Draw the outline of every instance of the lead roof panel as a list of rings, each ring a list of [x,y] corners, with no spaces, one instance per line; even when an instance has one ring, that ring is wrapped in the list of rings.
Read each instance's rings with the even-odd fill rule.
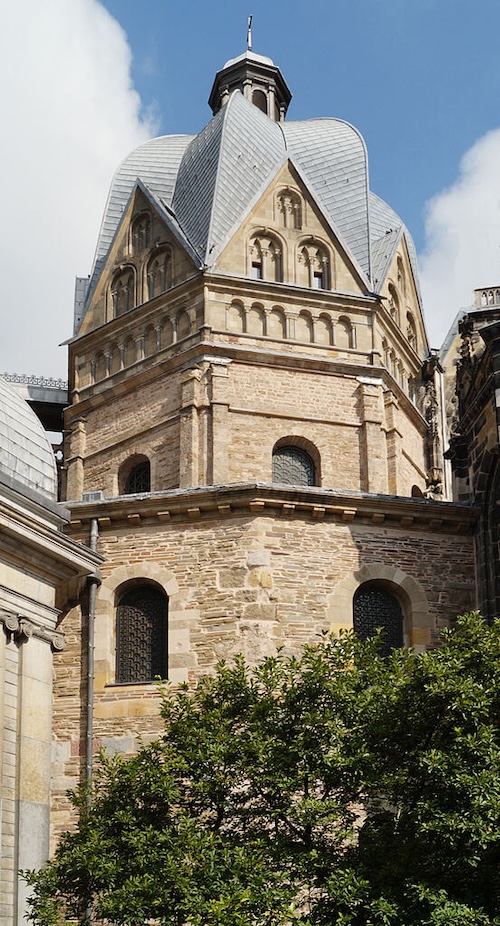
[[[15,389],[0,376],[0,469],[6,476],[54,501],[57,499],[57,475],[54,455],[46,433],[40,421],[24,399],[16,393]]]
[[[340,120],[324,118],[282,124],[290,156],[310,183],[312,191],[335,226],[340,232],[346,244],[366,274],[370,276],[368,193],[368,165],[365,145],[359,133],[349,124]]]
[[[387,269],[388,247],[386,232],[400,230],[404,233],[418,289],[418,276],[414,244],[402,221],[389,206],[369,191],[367,154],[363,139],[354,127],[339,119],[315,119],[299,122],[274,123],[236,90],[227,103],[197,136],[163,136],[141,145],[122,162],[114,177],[101,229],[92,277],[87,296],[88,303],[128,201],[138,177],[157,200],[165,205],[202,262],[212,265],[238,223],[287,158],[294,163],[310,189],[311,193],[349,251],[369,278],[377,278],[380,284]]]

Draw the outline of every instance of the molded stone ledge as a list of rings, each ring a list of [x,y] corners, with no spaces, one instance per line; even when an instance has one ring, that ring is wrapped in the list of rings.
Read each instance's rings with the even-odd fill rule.
[[[98,518],[103,532],[111,530],[125,522],[139,525],[156,521],[172,523],[208,519],[266,515],[266,508],[285,517],[317,519],[368,525],[379,524],[407,531],[428,531],[470,535],[474,528],[478,517],[478,510],[465,504],[418,498],[407,498],[373,493],[351,492],[339,492],[318,487],[287,487],[263,483],[206,486],[157,492],[135,497],[130,495],[103,499],[97,502],[71,502],[71,525],[76,530],[80,529],[93,518]]]

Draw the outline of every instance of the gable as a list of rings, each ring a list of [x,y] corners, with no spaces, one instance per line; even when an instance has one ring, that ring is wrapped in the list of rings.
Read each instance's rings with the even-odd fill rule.
[[[193,257],[183,245],[180,234],[174,234],[160,208],[141,186],[137,186],[130,198],[110,248],[103,262],[80,327],[80,334],[86,333],[110,320],[154,299],[193,275],[198,266]]]
[[[262,278],[305,287],[314,286],[319,274],[324,272],[324,284],[318,288],[341,292],[366,293],[368,282],[318,205],[293,164],[289,160],[279,171],[247,213],[240,226],[234,233],[215,263],[215,270],[250,277],[261,271],[257,265],[263,252],[268,266],[262,269]]]
[[[385,278],[380,285],[379,290],[385,307],[408,341],[421,357],[425,356],[428,351],[428,341],[415,279],[405,236],[403,233],[399,238],[388,266]]]

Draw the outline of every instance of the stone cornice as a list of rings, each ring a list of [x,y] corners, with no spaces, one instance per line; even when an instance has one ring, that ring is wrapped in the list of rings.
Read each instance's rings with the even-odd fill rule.
[[[280,349],[271,347],[272,338],[261,338],[262,344],[256,347],[249,343],[231,344],[226,341],[228,332],[217,332],[208,327],[203,327],[202,334],[185,339],[182,347],[152,366],[144,366],[133,373],[129,370],[122,371],[118,374],[103,381],[103,390],[86,396],[87,391],[95,390],[95,385],[80,389],[79,402],[65,410],[67,428],[72,420],[84,416],[88,412],[108,405],[111,400],[128,394],[137,387],[156,380],[166,373],[180,372],[205,361],[224,363],[235,361],[262,366],[271,366],[283,368],[350,376],[354,378],[362,376],[376,377],[385,388],[393,392],[423,433],[427,426],[420,412],[386,368],[369,363],[367,357],[362,363],[360,352],[352,350],[353,360],[317,354],[313,350],[287,350],[286,340]],[[218,333],[224,340],[213,340]]]
[[[210,486],[104,499],[100,501],[88,502],[75,501],[66,503],[71,511],[71,527],[79,531],[91,518],[98,518],[100,530],[139,527],[143,524],[154,522],[167,523],[196,522],[245,516],[267,515],[362,525],[397,529],[467,534],[472,532],[478,516],[477,510],[461,503],[442,502],[429,499],[400,497],[362,493],[337,492],[316,487],[298,488],[259,483]]]
[[[42,524],[0,500],[0,529],[4,535],[4,555],[14,558],[19,557],[25,561],[29,549],[31,556],[36,558],[37,568],[40,573],[49,576],[52,581],[77,576],[84,576],[93,574],[103,561],[102,557],[80,544],[73,541],[62,532]]]
[[[286,302],[295,301],[299,305],[322,305],[331,309],[344,307],[365,312],[373,309],[380,305],[381,299],[379,295],[371,292],[356,292],[322,289],[314,289],[289,282],[278,282],[266,280],[253,280],[246,276],[209,270],[204,272],[204,283],[214,290],[218,290],[224,297],[244,294],[248,299],[262,301]]]
[[[103,333],[111,339],[116,337],[118,333],[123,335],[127,328],[132,328],[138,319],[148,322],[160,311],[173,310],[185,304],[194,286],[198,290],[201,298],[203,294],[203,279],[200,271],[196,271],[192,276],[176,284],[167,291],[146,302],[137,305],[122,315],[108,319],[101,324],[84,332],[79,332],[62,343],[73,347],[73,345],[92,344],[94,340],[97,345],[101,346]]]

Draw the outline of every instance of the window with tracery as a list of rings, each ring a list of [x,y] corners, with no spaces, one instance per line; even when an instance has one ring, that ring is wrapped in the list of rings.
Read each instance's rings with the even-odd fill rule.
[[[170,249],[166,249],[155,256],[149,261],[147,272],[148,294],[149,299],[152,299],[171,288],[171,270],[172,272],[171,261],[172,257]]]
[[[313,461],[307,452],[298,447],[292,446],[283,446],[278,448],[273,452],[272,467],[272,481],[283,485],[306,486],[311,486],[316,484],[315,477],[315,466]]]
[[[132,225],[131,232],[131,239],[132,253],[137,254],[150,246],[151,232],[151,220],[149,214],[145,213],[136,217]]]
[[[281,217],[282,224],[286,228],[301,229],[302,225],[302,201],[300,196],[295,192],[289,189],[285,189],[280,192],[277,197],[277,210]]]
[[[111,287],[111,293],[113,305],[113,312],[115,318],[127,312],[135,306],[135,275],[132,267],[126,267],[118,272],[113,279]]]
[[[395,322],[399,325],[399,320],[400,308],[399,297],[396,289],[393,284],[389,284],[389,292],[388,309],[391,316]]]
[[[359,587],[355,594],[353,604],[353,628],[358,637],[363,640],[373,637],[380,628],[382,632],[380,651],[381,655],[388,656],[393,649],[402,647],[404,643],[403,614],[400,602],[394,594],[387,588],[376,583],[369,582]]]
[[[120,598],[116,611],[116,669],[115,678],[117,683],[143,683],[152,681],[157,677],[166,678],[168,673],[168,598],[161,589],[150,585],[139,585],[128,590]]]
[[[254,279],[282,282],[282,256],[281,247],[275,239],[266,234],[260,234],[255,236],[250,240],[249,247],[249,268],[250,276]]]
[[[299,262],[299,282],[314,289],[329,289],[330,285],[329,264],[329,257],[325,247],[312,240],[301,245],[298,258]]]
[[[142,492],[151,492],[151,464],[147,458],[139,458],[135,457],[136,462],[130,465],[130,460],[123,464],[120,471],[121,495],[136,495]]]

